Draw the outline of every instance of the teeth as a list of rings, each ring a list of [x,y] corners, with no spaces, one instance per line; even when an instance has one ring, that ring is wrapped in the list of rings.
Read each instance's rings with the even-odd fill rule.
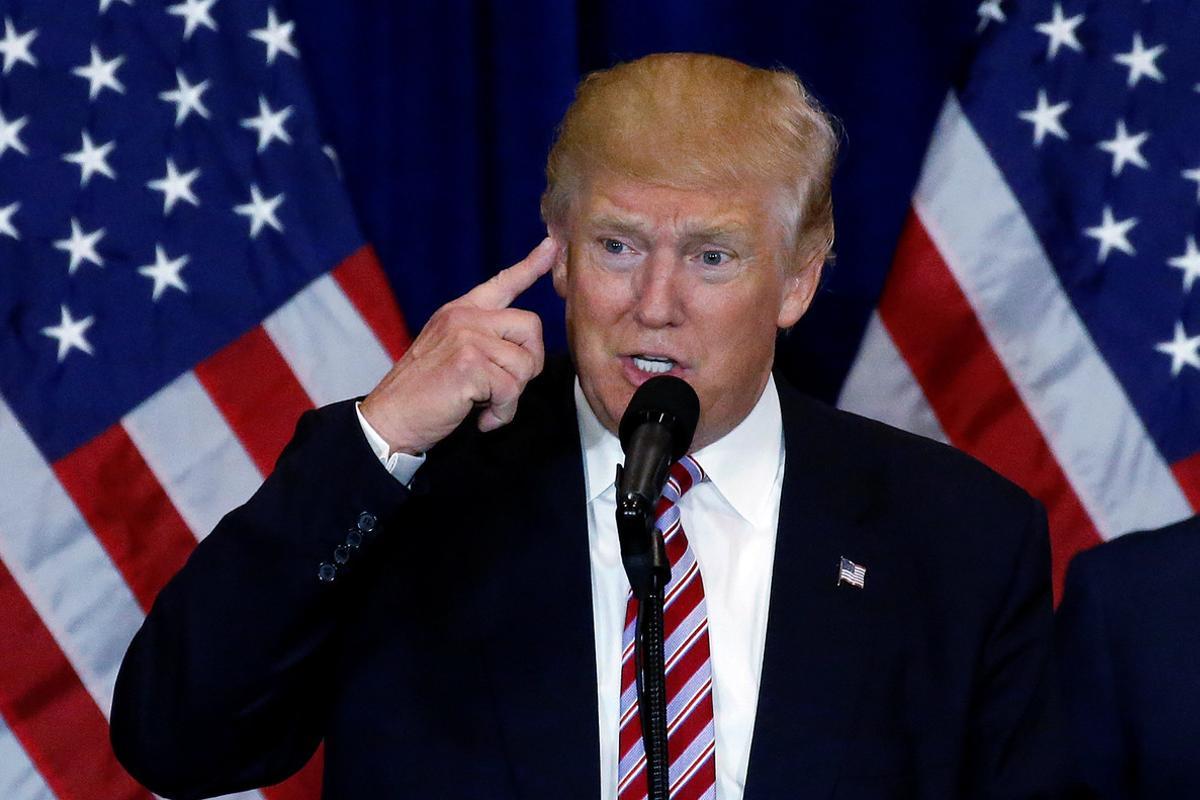
[[[648,358],[633,356],[633,360],[636,367],[642,371],[655,374],[669,372],[675,365],[674,361],[668,359]]]

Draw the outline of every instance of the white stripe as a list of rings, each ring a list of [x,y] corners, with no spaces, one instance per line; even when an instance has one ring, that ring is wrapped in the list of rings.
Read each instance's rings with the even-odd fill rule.
[[[122,424],[177,510],[195,536],[201,540],[212,530],[223,515],[247,500],[262,480],[257,468],[193,372],[188,372],[176,379],[133,410],[122,420]]]
[[[125,650],[141,622],[142,611],[119,572],[36,447],[4,401],[0,399],[0,453],[4,466],[4,490],[0,492],[0,556],[101,711],[108,716],[117,669]]]
[[[948,438],[941,427],[920,386],[897,347],[879,315],[877,311],[871,316],[857,355],[841,391],[838,407],[938,441],[948,442]]]
[[[264,321],[264,327],[315,405],[319,406],[368,393],[392,365],[391,358],[333,278],[327,274],[312,283]]]
[[[1138,528],[1157,527],[1191,515],[1191,508],[1136,412],[1075,311],[1037,237],[994,161],[951,93],[943,109],[914,199],[914,209],[972,306],[994,350],[1098,530],[1106,539]]]
[[[55,800],[55,796],[15,736],[2,719],[0,719],[0,796],[6,800]]]

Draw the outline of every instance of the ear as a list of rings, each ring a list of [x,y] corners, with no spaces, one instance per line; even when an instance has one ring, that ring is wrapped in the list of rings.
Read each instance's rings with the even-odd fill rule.
[[[819,284],[820,277],[824,264],[824,258],[818,257],[785,277],[785,287],[780,310],[777,320],[777,328],[786,329],[796,324],[808,309],[812,302]]]
[[[556,244],[556,252],[555,259],[552,269],[552,281],[557,294],[565,300],[567,291],[567,268],[569,257],[569,240],[566,231],[556,225],[549,228],[549,234]]]

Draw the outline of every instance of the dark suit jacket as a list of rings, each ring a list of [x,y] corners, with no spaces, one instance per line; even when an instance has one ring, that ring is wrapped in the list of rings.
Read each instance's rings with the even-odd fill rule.
[[[1200,798],[1200,516],[1157,531],[1127,535],[1078,555],[1071,564],[1057,622],[1063,689],[1072,740],[1077,745],[1079,777],[1098,798]]]
[[[467,425],[432,451],[409,493],[382,469],[359,431],[351,402],[306,413],[274,471],[252,499],[225,518],[158,597],[120,671],[111,722],[115,752],[135,776],[162,795],[187,799],[272,783],[297,769],[325,739],[325,798],[586,798],[598,794],[598,721],[586,509],[570,367],[563,361],[527,387],[515,423],[484,436]],[[1051,651],[1052,623],[1045,513],[1026,494],[954,450],[818,404],[779,381],[787,454],[760,692],[745,798],[1039,798],[1055,780],[1060,753]],[[379,519],[378,528],[328,583],[317,577],[365,510]],[[864,590],[836,583],[842,555],[868,568]]]

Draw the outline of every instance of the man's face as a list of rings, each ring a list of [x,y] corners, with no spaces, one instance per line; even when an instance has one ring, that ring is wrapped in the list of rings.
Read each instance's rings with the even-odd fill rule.
[[[583,392],[603,425],[614,433],[635,389],[656,374],[672,374],[690,383],[700,397],[701,415],[692,449],[699,449],[726,434],[751,411],[766,383],[773,361],[777,330],[794,324],[808,308],[819,276],[819,264],[791,270],[786,261],[785,232],[772,212],[773,191],[750,189],[730,191],[672,189],[609,176],[590,180],[576,201],[568,230],[552,232],[569,244],[553,271],[555,288],[566,301],[567,332]]]

